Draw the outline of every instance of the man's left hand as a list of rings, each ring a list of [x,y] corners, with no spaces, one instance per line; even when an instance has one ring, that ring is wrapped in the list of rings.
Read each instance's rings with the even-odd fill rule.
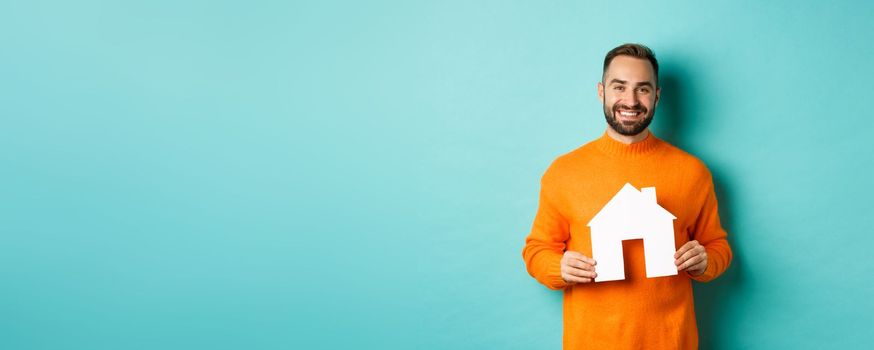
[[[675,263],[678,267],[678,271],[683,271],[685,270],[693,276],[697,276],[703,274],[708,264],[707,253],[705,247],[700,244],[697,240],[692,240],[683,245],[675,254]]]

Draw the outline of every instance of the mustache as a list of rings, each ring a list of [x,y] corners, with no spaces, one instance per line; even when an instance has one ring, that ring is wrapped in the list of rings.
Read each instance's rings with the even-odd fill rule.
[[[623,105],[614,105],[612,109],[614,113],[619,111],[620,109],[633,111],[635,112],[646,113],[647,109],[643,106],[638,104],[638,105],[633,106]]]

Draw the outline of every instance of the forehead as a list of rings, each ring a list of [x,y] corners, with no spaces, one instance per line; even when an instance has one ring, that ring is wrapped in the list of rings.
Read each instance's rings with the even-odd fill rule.
[[[616,79],[623,80],[631,83],[648,81],[654,83],[654,73],[652,65],[648,60],[629,56],[622,55],[614,58],[609,65],[607,70],[604,75],[604,82],[609,84],[611,80]]]

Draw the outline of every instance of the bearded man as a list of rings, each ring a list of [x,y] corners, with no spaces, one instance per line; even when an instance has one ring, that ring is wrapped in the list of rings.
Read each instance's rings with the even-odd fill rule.
[[[651,49],[639,44],[624,44],[609,51],[604,60],[602,81],[597,84],[598,96],[602,101],[607,128],[602,136],[554,160],[542,177],[538,210],[522,252],[528,273],[548,288],[563,291],[563,349],[697,349],[698,337],[691,281],[707,282],[721,275],[731,263],[732,252],[720,223],[711,173],[699,159],[656,137],[649,129],[659,101],[658,63]],[[624,241],[625,279],[597,283],[598,267],[593,255],[589,222],[626,183],[639,188],[654,187],[657,191],[657,204],[675,216],[673,227],[676,252],[673,257],[678,275],[646,278],[644,240]],[[625,219],[631,221],[638,219],[632,216]]]

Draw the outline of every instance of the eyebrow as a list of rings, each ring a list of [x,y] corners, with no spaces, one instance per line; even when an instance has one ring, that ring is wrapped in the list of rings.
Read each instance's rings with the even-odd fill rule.
[[[639,87],[642,86],[647,86],[651,87],[654,85],[653,84],[647,81],[643,82],[640,82],[635,85]],[[612,79],[610,82],[610,84],[618,83],[619,84],[625,84],[628,82],[623,80],[617,79]]]

